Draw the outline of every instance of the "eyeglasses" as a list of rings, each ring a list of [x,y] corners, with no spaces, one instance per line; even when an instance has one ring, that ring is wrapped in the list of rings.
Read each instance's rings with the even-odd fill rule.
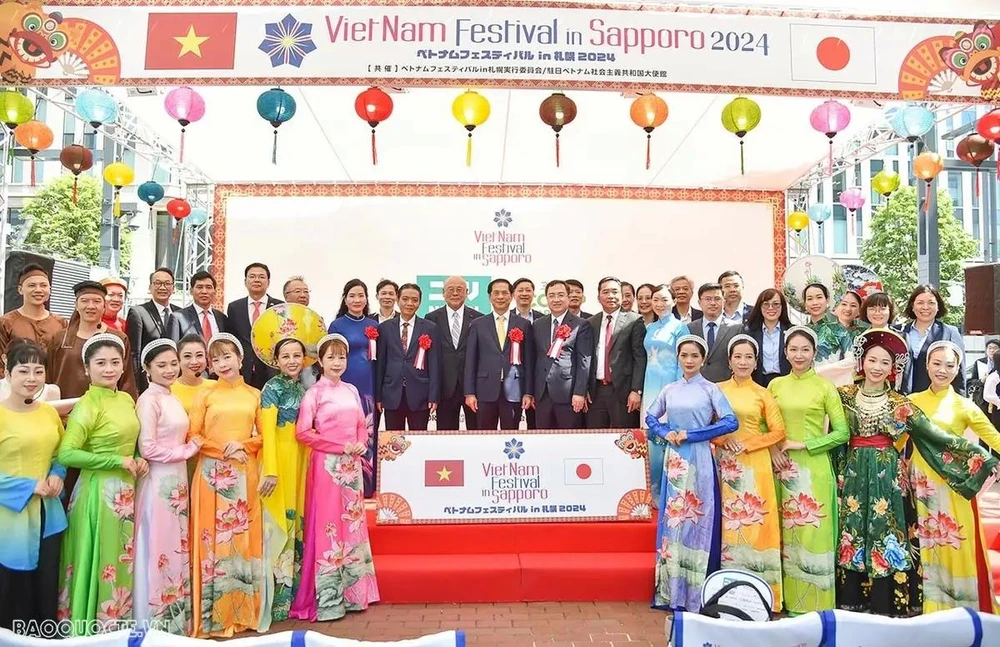
[[[153,281],[151,285],[157,288],[162,288],[169,287],[173,285],[173,281],[163,280]]]
[[[702,296],[701,299],[707,302],[718,302],[723,301],[723,297],[719,296]]]
[[[247,281],[248,280],[262,280],[260,281],[267,280],[267,277],[268,278],[266,274],[251,274],[246,276]]]
[[[891,307],[887,306],[880,306],[872,305],[867,308],[868,311],[881,312],[889,312]]]
[[[762,304],[762,308],[771,309],[777,309],[781,307],[781,303],[779,302],[766,302]]]

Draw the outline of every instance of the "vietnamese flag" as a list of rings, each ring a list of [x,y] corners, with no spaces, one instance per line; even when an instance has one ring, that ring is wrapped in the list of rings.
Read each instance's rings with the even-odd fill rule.
[[[431,487],[446,486],[459,487],[464,486],[464,460],[425,460],[425,487]]]
[[[234,70],[237,12],[225,13],[150,13],[148,17],[145,70]]]

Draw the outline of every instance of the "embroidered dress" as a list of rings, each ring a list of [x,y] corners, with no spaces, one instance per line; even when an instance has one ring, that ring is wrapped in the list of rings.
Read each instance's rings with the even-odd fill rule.
[[[150,620],[153,628],[175,634],[186,635],[190,633],[192,617],[190,579],[188,474],[185,462],[199,451],[196,443],[185,441],[189,425],[188,417],[178,399],[165,386],[151,383],[135,404],[140,424],[139,453],[149,464],[149,473],[139,481],[136,514],[134,617],[139,624]]]
[[[118,629],[117,621],[132,621],[133,600],[135,480],[123,466],[124,460],[135,456],[139,425],[132,397],[125,392],[92,385],[74,407],[67,421],[66,432],[59,447],[58,458],[60,464],[81,470],[69,503],[68,528],[64,538],[62,565],[63,578],[59,601],[59,617],[77,621],[72,626],[73,635],[90,635],[96,629],[111,631]]]
[[[266,382],[261,396],[263,452],[262,451],[263,476],[277,476],[277,484],[271,495],[263,499],[265,557],[267,561],[268,585],[264,609],[271,608],[270,614],[262,614],[262,625],[269,618],[276,622],[286,620],[301,566],[302,536],[301,525],[304,495],[303,482],[305,453],[295,437],[295,427],[305,388],[301,382],[280,374]]]
[[[754,572],[770,585],[774,594],[774,611],[780,611],[782,606],[781,541],[781,519],[769,448],[785,439],[784,423],[778,406],[770,392],[748,379],[742,383],[733,378],[718,385],[735,412],[739,422],[737,433],[713,439],[721,484],[722,508],[722,566]],[[732,454],[721,445],[731,438],[743,444],[743,452]]]
[[[289,614],[293,618],[312,621],[336,620],[350,611],[361,611],[380,599],[369,542],[362,490],[362,461],[356,456],[343,454],[346,444],[366,441],[368,431],[368,420],[356,389],[351,384],[322,377],[307,392],[301,404],[296,431],[297,439],[311,449],[305,483],[304,545],[301,580]]]
[[[786,611],[793,614],[832,609],[835,605],[835,551],[838,533],[836,498],[836,482],[829,452],[848,441],[849,433],[843,409],[835,385],[810,370],[801,376],[793,374],[773,379],[768,388],[778,404],[785,426],[786,439],[806,444],[806,449],[787,451],[791,466],[776,472],[782,519],[782,547],[783,593]],[[828,417],[830,432],[825,431]]]
[[[738,429],[737,418],[719,387],[698,374],[689,380],[684,378],[664,387],[646,412],[650,435],[657,435],[661,441],[671,431],[686,430],[687,438],[680,446],[666,445],[658,518],[654,608],[698,612],[701,607],[701,588],[706,577],[720,567],[721,554],[720,491],[709,440]]]
[[[829,359],[838,360],[851,357],[851,335],[832,314],[826,313],[823,318],[816,322],[810,322],[809,326],[816,334],[818,338],[815,361],[821,364]]]
[[[922,452],[914,452],[911,461],[910,487],[915,503],[918,522],[916,532],[920,547],[920,559],[924,577],[923,612],[927,613],[957,607],[966,607],[989,613],[996,613],[993,584],[984,535],[975,498],[970,499],[954,491],[924,457]],[[1000,452],[1000,435],[982,411],[969,400],[960,396],[950,387],[938,393],[929,390],[910,395],[909,399],[925,413],[933,423],[946,432],[959,438],[969,428],[992,450]],[[971,471],[980,462],[978,457],[971,454],[965,465]],[[990,472],[985,464],[976,471]]]
[[[195,637],[229,637],[244,630],[258,628],[264,587],[262,518],[258,490],[258,455],[263,441],[254,428],[262,428],[259,391],[245,383],[241,377],[232,382],[221,380],[197,392],[190,416],[190,437],[200,436],[204,440],[191,486],[191,532],[192,594]],[[240,442],[246,450],[247,460],[244,464],[223,456],[226,445],[232,441]]]

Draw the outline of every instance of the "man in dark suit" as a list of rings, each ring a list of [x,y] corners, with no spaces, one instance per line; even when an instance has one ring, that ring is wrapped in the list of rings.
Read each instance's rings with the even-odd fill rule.
[[[669,286],[670,291],[675,301],[672,311],[675,318],[684,323],[688,323],[700,319],[703,315],[702,311],[692,306],[691,301],[694,294],[694,282],[689,276],[683,275],[672,279]]]
[[[422,298],[422,291],[415,283],[405,283],[398,290],[399,315],[382,322],[378,328],[377,355],[375,389],[376,407],[385,414],[386,430],[426,430],[430,412],[436,410],[440,397],[441,371],[441,341],[437,325],[415,315]],[[422,361],[418,362],[421,347],[424,351]]]
[[[742,276],[736,270],[729,270],[722,273],[717,280],[722,289],[724,300],[722,315],[724,320],[728,323],[743,326],[750,314],[753,308],[743,300],[743,293],[744,285]]]
[[[533,380],[534,346],[531,326],[525,319],[510,314],[511,284],[505,279],[500,278],[489,282],[488,291],[493,313],[475,320],[469,332],[464,381],[467,406],[476,411],[480,430],[495,430],[499,421],[501,429],[518,430],[522,410],[533,406]],[[511,340],[512,334],[521,339]]]
[[[576,316],[585,319],[590,319],[592,315],[582,310],[582,306],[585,296],[585,290],[582,282],[576,279],[566,279],[566,283],[568,287],[569,299],[569,304],[568,311]]]
[[[151,300],[130,309],[126,321],[126,333],[130,342],[133,368],[139,393],[144,392],[149,385],[140,360],[142,351],[148,343],[156,339],[168,336],[168,326],[172,313],[180,309],[169,302],[174,290],[174,274],[169,268],[162,267],[151,273],[149,289]]]
[[[167,327],[167,337],[177,342],[185,336],[192,334],[200,335],[207,343],[216,334],[220,332],[230,332],[229,323],[225,314],[212,307],[216,295],[217,285],[215,280],[210,272],[202,270],[193,275],[190,280],[190,290],[194,303],[173,313],[169,319]]]
[[[248,294],[247,298],[240,298],[228,304],[227,312],[230,328],[229,332],[233,334],[239,339],[245,350],[242,367],[242,374],[245,382],[258,389],[262,389],[267,380],[277,372],[262,362],[252,350],[251,337],[252,325],[266,309],[284,302],[271,297],[267,294],[270,278],[270,271],[266,264],[254,262],[245,267],[245,284]]]
[[[543,316],[542,312],[532,308],[535,298],[535,285],[529,278],[519,278],[513,284],[514,309],[511,310],[511,314],[522,317],[531,324]],[[528,429],[535,429],[536,422],[535,417],[536,413],[535,408],[524,410],[524,415]]]
[[[460,412],[464,408],[467,431],[477,429],[476,412],[464,405],[465,397],[464,376],[468,334],[473,321],[483,316],[480,312],[465,305],[469,287],[462,276],[452,276],[445,280],[443,295],[447,305],[428,313],[426,319],[437,325],[440,341],[442,373],[441,386],[441,399],[437,405],[437,430],[459,430]]]
[[[598,282],[598,299],[604,310],[589,319],[594,340],[594,348],[589,392],[590,404],[586,420],[588,428],[638,428],[643,384],[647,358],[644,346],[645,327],[641,314],[621,311],[621,281],[613,277],[605,277]]]
[[[722,313],[724,299],[720,285],[716,283],[710,283],[700,286],[698,292],[699,304],[703,311],[703,318],[688,324],[690,333],[705,339],[709,349],[701,372],[702,376],[712,382],[719,383],[729,379],[732,375],[729,365],[728,354],[728,343],[732,338],[743,331],[743,326],[726,322]]]
[[[568,312],[568,287],[564,281],[554,280],[546,284],[546,297],[551,313],[536,320],[532,325],[535,341],[535,421],[540,429],[573,429],[582,427],[582,413],[586,406],[586,396],[589,385],[593,343],[592,329],[589,322]]]

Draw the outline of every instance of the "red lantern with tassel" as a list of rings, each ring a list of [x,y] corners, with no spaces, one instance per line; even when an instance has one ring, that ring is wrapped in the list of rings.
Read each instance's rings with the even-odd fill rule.
[[[995,144],[979,134],[972,133],[960,140],[956,147],[956,154],[960,159],[973,166],[977,169],[975,175],[975,187],[976,195],[980,196],[980,179],[978,170],[981,164],[992,156],[995,150]]]
[[[190,205],[185,199],[176,198],[169,201],[166,206],[168,213],[178,221],[183,219],[190,215],[191,211]]]
[[[560,167],[560,132],[562,128],[572,122],[577,117],[577,108],[575,102],[562,93],[557,92],[544,99],[539,107],[539,118],[555,132],[555,152],[556,166]]]
[[[88,171],[93,165],[93,155],[91,151],[85,147],[77,144],[64,147],[61,151],[59,157],[61,165],[68,170],[74,175],[73,194],[72,198],[74,204],[77,204],[78,176],[83,172]]]
[[[54,138],[53,132],[44,122],[33,120],[17,126],[14,131],[14,136],[17,143],[29,151],[31,158],[31,186],[36,186],[35,156],[40,151],[49,148],[53,144]]]
[[[1000,146],[1000,107],[985,114],[977,121],[976,128],[978,133],[986,139]],[[1000,178],[1000,164],[998,164],[997,177]]]
[[[393,102],[391,97],[378,87],[371,87],[357,95],[355,103],[355,111],[360,118],[368,123],[371,128],[371,148],[373,165],[377,165],[376,127],[391,116],[393,109]]]
[[[662,126],[668,117],[669,111],[667,103],[661,98],[650,92],[634,100],[630,109],[630,116],[633,122],[647,132],[646,162],[645,167],[648,171],[651,161],[651,135],[655,128]]]

